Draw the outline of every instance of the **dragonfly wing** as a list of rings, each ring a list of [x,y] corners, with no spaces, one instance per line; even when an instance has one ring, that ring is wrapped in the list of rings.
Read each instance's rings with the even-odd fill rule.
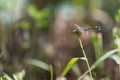
[[[82,27],[77,25],[78,24],[74,24],[74,26],[76,26],[76,29],[80,32],[84,32],[84,28],[82,28]]]

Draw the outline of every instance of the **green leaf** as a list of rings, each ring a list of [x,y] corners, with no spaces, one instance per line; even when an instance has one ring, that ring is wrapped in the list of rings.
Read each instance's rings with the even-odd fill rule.
[[[53,13],[51,8],[45,8],[41,10],[37,9],[37,7],[33,4],[32,4],[28,7],[27,11],[28,9],[28,13],[35,22],[35,24],[34,22],[35,27],[39,29],[44,28],[49,26],[52,20],[52,18],[53,14],[52,16]]]
[[[115,17],[116,22],[119,23],[120,23],[120,9],[118,9],[118,12],[116,16]]]
[[[21,28],[25,30],[29,30],[31,27],[30,23],[26,22],[27,21],[22,21],[21,24]]]
[[[94,47],[95,53],[95,57],[97,61],[103,54],[103,40],[102,42],[103,38],[102,40],[102,34],[101,33],[97,33],[93,32],[92,35],[92,42]],[[100,64],[99,64],[98,68],[101,70],[103,70],[104,66],[104,64],[102,63]]]
[[[116,53],[114,56],[113,54],[110,58],[114,60],[116,63],[120,65],[120,58]]]
[[[113,50],[110,50],[110,51],[106,53],[101,57],[91,66],[90,70],[93,70],[94,69],[101,63],[106,59],[112,55],[119,50],[117,49]],[[77,79],[77,80],[81,80],[89,71],[88,69],[84,74]]]
[[[23,71],[13,74],[14,79],[17,80],[23,80],[23,78],[25,75],[25,70],[21,70]]]
[[[95,68],[106,59],[119,50],[117,49],[113,50],[110,50],[110,51],[106,53],[100,58],[91,66],[91,70]]]
[[[76,62],[77,61],[81,58],[72,58],[67,65],[63,71],[61,75],[61,77],[64,77],[72,67]]]
[[[39,18],[40,15],[37,14],[39,14],[39,10],[37,8],[34,4],[30,4],[32,5],[29,5],[28,9],[28,13],[31,17],[35,19]]]
[[[51,71],[49,69],[49,65],[44,62],[40,60],[34,59],[28,59],[27,58],[26,63],[34,66],[39,67],[47,71]]]
[[[5,73],[4,72],[1,76],[0,74],[0,80],[14,80],[12,78]]]
[[[72,70],[76,75],[78,78],[81,74],[81,70],[78,64],[76,63],[75,63],[72,68]]]

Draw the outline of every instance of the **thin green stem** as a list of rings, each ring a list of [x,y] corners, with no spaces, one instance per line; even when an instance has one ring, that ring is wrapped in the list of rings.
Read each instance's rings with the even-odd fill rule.
[[[53,68],[51,64],[50,67],[50,80],[53,80]]]
[[[81,39],[79,37],[79,42],[84,56],[86,60],[86,62],[89,72],[91,80],[93,80],[92,74],[90,68],[90,66],[88,60],[86,56],[86,54],[83,47]]]

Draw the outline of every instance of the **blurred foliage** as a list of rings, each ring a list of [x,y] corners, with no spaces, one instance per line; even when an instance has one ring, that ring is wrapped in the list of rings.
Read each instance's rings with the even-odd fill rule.
[[[24,30],[30,30],[31,26],[28,22],[24,21],[22,21],[21,24],[21,28]]]
[[[26,62],[27,64],[41,68],[47,71],[50,71],[49,66],[48,64],[40,60],[32,59],[27,59]]]
[[[92,35],[92,42],[94,46],[95,52],[95,57],[97,61],[100,57],[102,57],[104,53],[103,52],[103,38],[101,33],[97,33],[93,32]],[[105,75],[104,74],[104,63],[102,61],[97,67],[97,71],[99,72],[99,76]]]
[[[24,9],[26,2],[27,4],[27,0],[0,0],[0,22],[2,22],[2,23],[4,26],[4,27],[8,27],[15,21],[19,20],[22,16],[23,13],[21,13],[22,9],[23,7]],[[6,26],[4,25],[8,25]]]
[[[116,22],[119,23],[120,23],[120,9],[118,9],[118,11],[115,17]]]
[[[22,71],[14,74],[13,73],[11,78],[8,74],[4,73],[1,75],[0,76],[0,80],[23,80],[23,78],[25,75],[25,70],[22,70]]]
[[[115,48],[119,49],[118,54],[120,58],[120,30],[116,28],[113,28],[113,35],[114,39],[113,37],[114,40]]]
[[[36,6],[33,4],[31,5],[29,5],[28,10],[28,14],[29,14],[32,19],[33,17],[33,19],[35,22],[35,27],[39,29],[50,26],[51,25],[49,25],[52,19],[52,15],[53,13],[51,9],[50,8],[46,8],[42,10],[38,10]]]
[[[11,1],[13,0],[6,0],[8,1],[2,0],[0,0],[0,9],[4,10],[9,9],[7,10],[12,9],[15,7],[17,0]]]

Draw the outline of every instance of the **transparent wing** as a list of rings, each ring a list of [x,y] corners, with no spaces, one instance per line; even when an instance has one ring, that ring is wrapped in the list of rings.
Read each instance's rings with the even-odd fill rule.
[[[77,27],[75,28],[74,32],[78,31],[76,32],[84,32],[85,30],[83,27],[79,26],[76,24],[73,25]]]

